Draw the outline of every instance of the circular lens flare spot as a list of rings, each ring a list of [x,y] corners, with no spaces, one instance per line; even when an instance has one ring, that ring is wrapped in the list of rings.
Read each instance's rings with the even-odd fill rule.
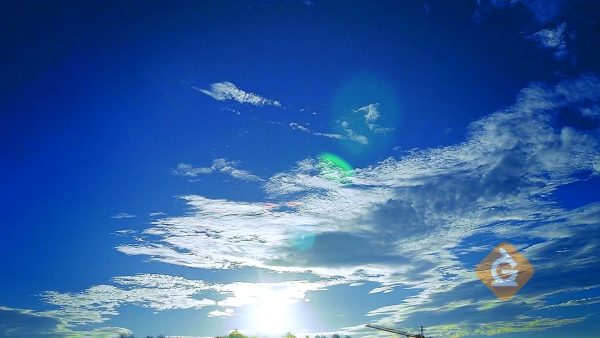
[[[290,240],[290,246],[295,250],[303,252],[309,250],[313,245],[315,241],[315,237],[314,233],[302,231],[294,234]]]

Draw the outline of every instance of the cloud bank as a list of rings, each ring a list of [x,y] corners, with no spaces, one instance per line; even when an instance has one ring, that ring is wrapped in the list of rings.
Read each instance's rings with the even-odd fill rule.
[[[365,168],[357,168],[342,181],[325,174],[317,158],[307,158],[261,182],[266,201],[247,201],[191,195],[181,196],[188,209],[183,215],[170,216],[159,213],[143,232],[119,231],[124,243],[115,248],[124,254],[143,256],[155,261],[201,269],[264,269],[282,274],[299,273],[308,278],[277,282],[228,282],[193,280],[171,275],[147,274],[114,277],[110,283],[97,285],[79,292],[44,291],[40,296],[49,308],[43,311],[0,308],[4,331],[22,335],[37,335],[40,329],[58,336],[86,336],[105,337],[127,330],[109,327],[77,332],[91,326],[104,325],[124,307],[132,305],[153,310],[198,309],[210,317],[236,317],[242,308],[258,303],[273,291],[288,305],[309,300],[313,294],[332,288],[367,287],[366,294],[392,294],[393,303],[374,307],[365,313],[366,320],[395,327],[416,323],[428,326],[428,334],[443,336],[495,335],[505,333],[534,332],[591,320],[599,313],[600,276],[596,272],[600,259],[600,202],[584,201],[578,207],[565,208],[553,196],[564,186],[598,179],[600,164],[599,124],[600,80],[590,75],[551,86],[537,82],[522,90],[512,105],[472,123],[465,141],[451,146],[413,151],[399,158],[390,158]],[[535,266],[535,276],[511,302],[499,302],[475,276],[474,265],[496,245],[505,241],[513,243]],[[176,174],[191,177],[218,171],[243,179],[256,177],[235,167],[228,160],[218,159],[209,167],[178,166]],[[379,335],[359,326],[349,326],[342,331],[355,335]],[[377,120],[376,105],[361,111],[366,122]],[[563,308],[585,309],[586,315],[564,316]]]
[[[452,146],[414,151],[398,159],[391,158],[369,167],[356,169],[354,175],[344,182],[332,181],[321,175],[316,159],[305,159],[288,171],[276,174],[264,182],[264,190],[276,202],[248,202],[191,195],[182,197],[190,208],[186,215],[161,218],[143,232],[141,242],[119,245],[116,249],[128,255],[142,255],[157,261],[205,269],[261,268],[281,272],[309,272],[322,279],[335,278],[346,285],[368,282],[380,284],[371,293],[392,292],[398,289],[418,291],[398,304],[368,312],[380,323],[429,322],[461,322],[460,329],[437,325],[438,329],[458,335],[540,329],[576,322],[583,318],[555,318],[539,315],[526,320],[536,324],[519,326],[515,313],[533,313],[552,304],[550,296],[578,288],[598,288],[600,278],[560,281],[554,276],[557,265],[566,274],[588,274],[598,261],[600,241],[593,234],[600,229],[600,205],[593,203],[571,210],[562,207],[550,197],[560,187],[597,176],[600,151],[596,133],[599,121],[592,112],[600,101],[600,84],[594,76],[585,76],[572,81],[564,81],[555,86],[534,83],[520,92],[515,104],[472,123],[468,137],[464,142]],[[465,257],[484,253],[503,240],[518,245],[536,267],[536,274],[557,282],[538,285],[535,290],[522,290],[532,301],[519,304],[496,304],[489,292],[474,276],[473,266],[465,265]],[[372,106],[362,111],[367,122],[377,115]],[[472,245],[476,238],[488,238],[484,245]],[[555,252],[564,247],[571,249],[557,257]],[[344,250],[340,244],[353,250]]]
[[[258,283],[238,282],[225,284],[186,279],[182,277],[156,274],[138,274],[140,275],[113,277],[112,284],[97,285],[78,293],[64,293],[53,291],[44,292],[41,296],[50,305],[58,309],[35,313],[31,311],[26,313],[51,322],[61,323],[65,330],[86,325],[102,323],[119,314],[119,308],[126,305],[133,305],[158,311],[164,311],[176,309],[199,309],[208,308],[212,309],[206,316],[211,317],[229,317],[235,315],[235,310],[245,306],[261,304],[265,298],[275,293],[281,302],[291,304],[308,300],[308,293],[323,290],[338,283],[334,280],[310,282],[306,281],[294,281]]]

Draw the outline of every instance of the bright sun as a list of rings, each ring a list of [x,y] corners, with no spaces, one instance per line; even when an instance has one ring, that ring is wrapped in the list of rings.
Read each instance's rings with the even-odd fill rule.
[[[258,298],[257,303],[254,307],[251,315],[252,325],[256,333],[271,334],[275,334],[280,335],[290,330],[290,307],[291,305],[286,298],[276,292],[270,290],[262,293]]]

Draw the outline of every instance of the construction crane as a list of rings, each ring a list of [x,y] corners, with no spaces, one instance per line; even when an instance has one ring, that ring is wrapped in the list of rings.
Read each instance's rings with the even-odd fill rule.
[[[379,330],[393,333],[401,335],[406,337],[413,338],[426,338],[423,333],[423,326],[420,327],[420,333],[418,334],[413,334],[399,330],[382,326],[371,324],[370,323],[365,326],[367,327]]]

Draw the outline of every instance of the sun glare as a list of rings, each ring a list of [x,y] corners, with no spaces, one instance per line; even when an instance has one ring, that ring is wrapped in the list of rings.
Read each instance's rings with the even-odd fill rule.
[[[287,298],[274,291],[270,290],[261,294],[258,298],[257,304],[255,304],[251,317],[253,329],[256,333],[263,334],[273,334],[280,335],[290,330],[291,319],[290,312],[291,305]]]

